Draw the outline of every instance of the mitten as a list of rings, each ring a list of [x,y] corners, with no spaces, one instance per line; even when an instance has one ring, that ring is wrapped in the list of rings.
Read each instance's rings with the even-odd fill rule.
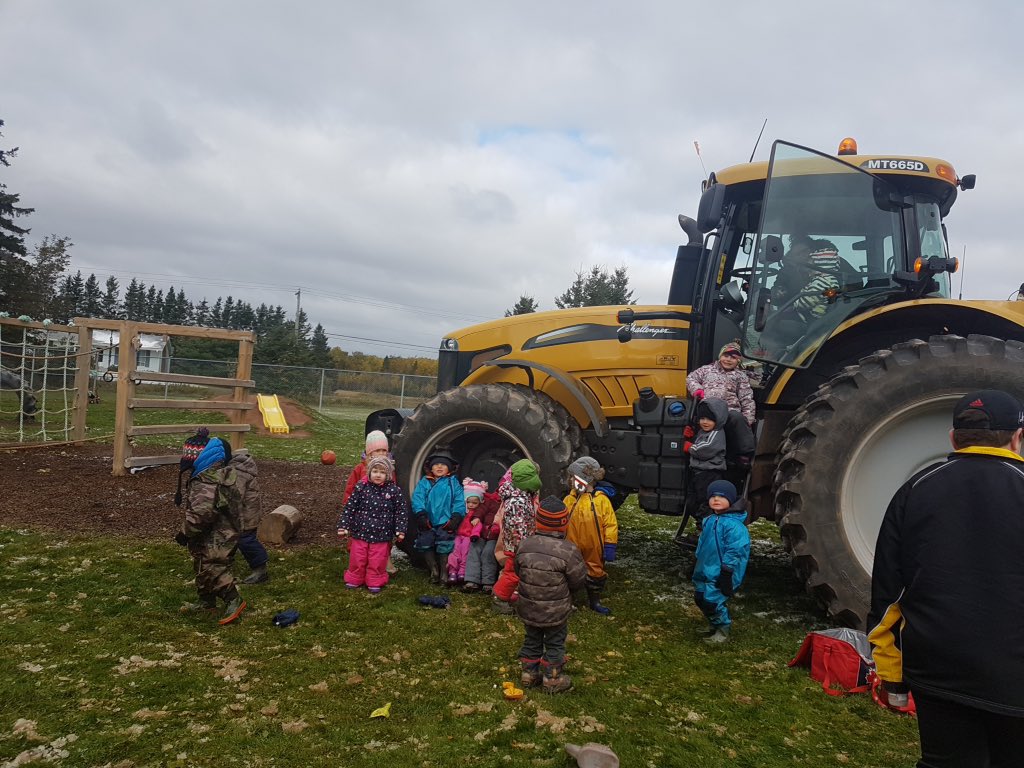
[[[174,541],[182,546],[187,546],[189,542],[188,538],[184,532],[180,531],[174,535]]]
[[[419,531],[426,531],[431,529],[431,525],[428,517],[425,513],[421,513],[416,516],[417,524]]]
[[[478,541],[479,541],[480,537],[479,535],[475,534],[474,534],[470,536],[470,541],[474,543]]]
[[[445,596],[437,596],[423,595],[418,598],[418,601],[421,605],[443,609],[448,607],[451,601],[449,597]]]
[[[455,534],[460,525],[462,520],[462,516],[453,515],[441,528],[451,534]]]
[[[607,562],[614,562],[616,558],[617,545],[612,543],[606,543],[603,548],[604,552],[604,560]]]
[[[693,393],[693,397],[696,399],[704,399],[705,395],[704,390],[702,389],[698,389]]]
[[[693,445],[693,441],[685,441],[683,447],[683,452],[687,454],[689,453]]]
[[[723,595],[730,597],[734,595],[735,590],[733,584],[733,570],[723,566],[716,580],[716,585]]]
[[[683,437],[687,440],[692,440],[696,435],[696,431],[692,425],[687,425],[683,431]]]

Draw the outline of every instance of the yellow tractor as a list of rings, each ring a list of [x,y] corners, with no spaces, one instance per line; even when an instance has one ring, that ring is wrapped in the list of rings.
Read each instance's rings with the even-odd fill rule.
[[[969,389],[998,388],[1024,395],[1024,302],[956,301],[949,285],[958,263],[949,252],[944,222],[960,191],[974,187],[974,176],[959,177],[949,163],[933,157],[860,156],[853,140],[844,140],[837,157],[778,140],[768,161],[737,165],[711,174],[704,184],[696,219],[678,217],[689,242],[678,248],[666,306],[594,307],[520,315],[463,329],[445,337],[440,345],[438,395],[412,411],[376,411],[366,425],[391,432],[402,486],[412,488],[431,449],[444,444],[460,462],[460,475],[496,482],[509,464],[525,455],[540,464],[545,493],[561,493],[565,465],[584,452],[598,458],[623,497],[635,491],[640,506],[650,513],[682,515],[686,480],[681,435],[693,412],[684,384],[687,372],[715,360],[722,344],[739,339],[757,400],[756,453],[751,464],[731,471],[745,491],[752,516],[776,520],[798,575],[838,622],[863,627],[868,602],[872,555],[881,518],[892,494],[909,476],[948,453],[952,403]],[[829,257],[808,267],[801,259],[812,245]],[[794,276],[810,269],[815,277],[794,288]]]

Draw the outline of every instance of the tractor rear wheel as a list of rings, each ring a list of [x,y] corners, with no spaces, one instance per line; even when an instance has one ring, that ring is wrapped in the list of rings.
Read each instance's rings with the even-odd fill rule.
[[[582,434],[577,424],[561,405],[548,396],[519,386],[497,383],[472,385],[446,390],[419,406],[404,422],[393,448],[400,484],[411,495],[424,470],[424,465],[431,452],[442,445],[452,453],[459,465],[458,472],[460,478],[470,477],[488,482],[491,491],[496,490],[498,482],[509,466],[520,458],[529,458],[539,465],[543,494],[563,495],[561,470],[583,452]],[[416,531],[412,525],[404,548],[416,565],[421,559],[410,548]]]
[[[942,459],[952,450],[949,439],[953,403],[966,392],[976,389],[1001,389],[1024,397],[1024,344],[990,337],[945,335],[905,342],[867,356],[832,378],[798,409],[784,437],[774,481],[775,512],[783,540],[800,578],[838,622],[864,629],[870,597],[870,579],[875,543],[885,509],[896,490],[916,472]]]

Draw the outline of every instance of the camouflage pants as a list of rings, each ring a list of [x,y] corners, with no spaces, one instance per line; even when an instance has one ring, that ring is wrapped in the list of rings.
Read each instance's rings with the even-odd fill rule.
[[[196,588],[200,598],[211,597],[218,597],[226,600],[230,599],[235,591],[235,579],[230,568],[238,543],[238,532],[214,531],[189,544],[189,551],[193,558]]]

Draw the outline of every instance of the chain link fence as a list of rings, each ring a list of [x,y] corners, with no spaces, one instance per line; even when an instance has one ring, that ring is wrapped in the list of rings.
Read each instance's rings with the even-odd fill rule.
[[[356,371],[254,363],[251,367],[257,393],[283,396],[328,414],[336,413],[365,412],[385,407],[412,408],[435,394],[437,381],[435,376],[381,372]],[[232,361],[220,361],[183,358],[170,358],[170,373],[228,377],[235,376],[236,363]]]

